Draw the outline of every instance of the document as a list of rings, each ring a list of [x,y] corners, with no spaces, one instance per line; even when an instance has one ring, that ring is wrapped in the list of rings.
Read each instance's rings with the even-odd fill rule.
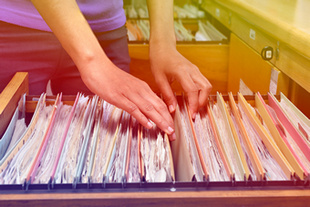
[[[194,126],[197,137],[198,142],[203,154],[203,160],[208,169],[209,177],[209,181],[229,181],[230,177],[229,172],[227,172],[223,162],[223,158],[220,153],[217,146],[213,129],[212,128],[207,111],[205,109],[201,109],[197,114],[194,122]]]
[[[141,147],[141,158],[143,161],[145,172],[145,178],[146,182],[169,182],[173,181],[174,174],[172,175],[171,163],[172,161],[170,155],[170,146],[167,137],[166,138],[161,130],[155,126],[151,129],[143,128],[142,132]]]
[[[253,111],[255,111],[245,100],[243,96],[239,92],[238,97],[238,102],[239,100],[238,107],[241,114],[242,120],[247,131],[251,142],[253,147],[261,161],[263,166],[266,171],[266,180],[287,180],[291,179],[291,178],[294,173],[292,168],[287,161],[270,136],[263,127],[257,117],[255,116]]]
[[[193,180],[202,181],[205,179],[205,176],[201,165],[199,156],[197,150],[192,129],[189,120],[189,114],[186,107],[185,101],[183,97],[177,97],[178,105],[176,109],[175,116],[174,121],[175,119],[175,126],[176,130],[175,131],[177,138],[172,144],[172,150],[174,166],[174,169],[176,169],[176,179],[182,181],[189,181]]]
[[[73,118],[70,126],[68,132],[58,164],[56,169],[55,176],[53,182],[58,183],[73,183],[74,178],[78,161],[78,156],[82,146],[83,140],[81,136],[86,125],[86,121],[88,117],[89,109],[90,107],[88,103],[90,98],[82,95],[79,98]]]
[[[0,141],[0,153],[4,154],[0,162],[0,184],[23,184],[27,183],[44,184],[70,184],[74,186],[79,183],[135,183],[144,182],[207,181],[218,182],[225,181],[270,180],[274,181],[289,180],[296,175],[302,180],[308,180],[310,176],[310,149],[307,143],[307,120],[284,98],[285,106],[276,100],[273,95],[269,94],[268,105],[259,93],[255,93],[255,102],[248,102],[239,92],[237,105],[231,92],[228,99],[218,93],[216,102],[210,101],[206,107],[199,110],[194,121],[189,113],[187,104],[183,96],[176,96],[178,103],[174,116],[177,140],[169,142],[168,136],[155,125],[150,129],[146,129],[134,118],[126,112],[104,101],[97,96],[85,96],[81,94],[77,94],[73,106],[64,104],[61,100],[61,93],[57,96],[54,105],[45,105],[46,95],[41,95],[31,121],[27,127],[22,123],[20,131],[18,121],[24,122],[23,117],[17,108],[7,132],[9,136]],[[297,113],[293,121],[289,118],[288,113]]]
[[[290,120],[291,124],[292,123],[302,136],[302,137],[309,147],[310,147],[310,121],[294,104],[282,93],[280,93],[280,95],[281,99],[279,103],[282,108],[282,110]]]
[[[30,122],[30,126],[28,129],[30,133],[26,132],[24,137],[20,140],[18,144],[15,148],[16,150],[11,153],[7,158],[6,156],[6,161],[2,164],[4,168],[0,175],[0,179],[2,184],[20,184],[24,183],[30,170],[32,162],[34,160],[44,136],[43,136],[46,131],[49,122],[51,117],[50,115],[53,108],[53,106],[48,106],[44,107],[45,103],[43,100],[45,98],[41,97],[41,101],[39,103],[37,107],[37,113],[38,117],[34,116],[35,121],[33,120],[34,127]],[[18,146],[22,147],[19,150]]]
[[[246,160],[248,164],[249,168],[251,172],[251,179],[254,180],[265,180],[265,171],[258,156],[255,151],[253,146],[249,138],[248,132],[247,131],[243,122],[242,123],[241,115],[233,97],[232,93],[230,91],[229,96],[230,113],[237,131],[238,131],[238,136],[240,140],[240,142],[242,146],[243,151],[246,152]]]
[[[219,94],[217,95],[218,99],[217,103],[213,105],[211,109],[213,112],[216,125],[217,128],[219,133],[219,138],[222,144],[224,150],[227,155],[226,156],[228,160],[228,162],[232,170],[233,176],[234,174],[234,179],[238,181],[244,180],[245,176],[245,172],[241,162],[240,156],[236,147],[236,146],[231,129],[228,122],[227,117],[226,117],[223,104],[219,101]]]
[[[222,41],[227,39],[227,37],[220,32],[208,21],[205,23],[201,22],[203,21],[198,21],[198,30],[195,35],[196,42],[197,41]]]
[[[82,181],[81,175],[83,178],[84,176],[84,182],[88,181],[87,180],[87,176],[86,178],[88,167],[90,163],[91,157],[90,159],[91,151],[91,146],[93,135],[92,135],[94,127],[94,124],[98,110],[97,110],[99,106],[98,102],[99,98],[98,96],[94,96],[91,101],[90,104],[90,110],[88,115],[88,119],[85,119],[86,123],[85,127],[82,134],[81,133],[81,138],[83,142],[81,146],[81,150],[78,158],[78,162],[75,174],[74,183],[78,183]],[[83,176],[82,176],[82,172],[83,172]]]
[[[141,176],[139,169],[139,154],[140,152],[138,146],[138,133],[140,126],[136,119],[132,117],[131,116],[132,135],[131,142],[129,150],[129,164],[127,172],[127,182],[140,182],[142,174]]]
[[[106,182],[116,182],[120,183],[123,182],[126,176],[125,173],[126,162],[127,156],[128,142],[129,136],[130,116],[127,112],[123,112],[122,118],[120,124],[119,130],[117,134],[116,139],[111,158],[107,172],[106,177]]]
[[[278,136],[279,141],[282,138],[284,142],[283,145],[288,147],[288,152],[284,154],[289,158],[287,158],[293,167],[297,172],[299,177],[303,179],[303,176],[300,171],[300,166],[304,170],[303,174],[307,177],[309,176],[310,164],[310,149],[302,137],[297,130],[289,120],[288,118],[282,110],[280,105],[272,94],[268,94],[268,101],[269,105],[264,105],[267,109],[278,132],[279,132]],[[260,94],[258,94],[257,97],[258,100],[262,100]],[[269,126],[270,127],[274,126],[271,123]],[[260,102],[265,104],[262,101]]]
[[[91,179],[93,183],[101,183],[104,181],[108,165],[112,152],[119,127],[120,119],[123,111],[110,104],[104,101],[101,120],[99,127],[99,132],[97,144],[95,153],[93,166],[91,174]]]
[[[249,150],[246,145],[245,141],[243,140],[243,136],[240,128],[237,122],[237,119],[232,112],[233,111],[229,108],[230,114],[229,112],[229,117],[231,117],[232,125],[232,129],[234,126],[236,134],[235,136],[238,138],[238,141],[240,144],[241,149],[238,149],[239,154],[242,155],[244,160],[241,161],[246,163],[244,164],[242,165],[249,169],[245,169],[246,180],[247,179],[248,181],[251,177],[251,180],[258,180],[260,176],[257,176],[256,172],[255,174],[254,164],[251,159]],[[226,106],[228,107],[230,106]]]

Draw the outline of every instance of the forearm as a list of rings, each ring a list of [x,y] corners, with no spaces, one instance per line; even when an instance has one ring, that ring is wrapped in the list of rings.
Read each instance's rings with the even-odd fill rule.
[[[176,42],[176,40],[174,30],[173,7],[173,0],[148,0],[148,6],[150,18],[150,31],[151,29],[150,38],[150,46],[154,45],[158,46],[162,46],[175,48]]]
[[[77,66],[80,72],[84,72],[89,64],[97,59],[107,63],[108,64],[110,62],[104,53],[91,29],[83,15],[80,10],[75,0],[32,0],[32,2],[41,15],[54,33],[61,43],[63,47],[68,53],[71,57]]]

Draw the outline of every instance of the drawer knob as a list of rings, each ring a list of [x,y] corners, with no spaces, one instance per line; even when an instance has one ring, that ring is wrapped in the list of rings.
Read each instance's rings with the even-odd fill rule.
[[[261,52],[261,57],[265,60],[271,60],[273,57],[273,52],[274,54],[273,49],[271,46],[267,46],[263,48]]]

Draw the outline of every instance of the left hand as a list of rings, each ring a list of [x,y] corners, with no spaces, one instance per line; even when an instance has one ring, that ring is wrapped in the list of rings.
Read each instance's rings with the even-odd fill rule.
[[[179,53],[176,48],[170,47],[162,47],[158,45],[153,44],[150,48],[150,57],[151,69],[156,82],[171,113],[176,109],[177,101],[171,88],[170,84],[175,81],[178,81],[181,85],[188,99],[189,108],[192,118],[195,118],[197,112],[199,108],[204,106],[211,91],[212,86],[208,80],[202,75],[197,66],[193,64]]]

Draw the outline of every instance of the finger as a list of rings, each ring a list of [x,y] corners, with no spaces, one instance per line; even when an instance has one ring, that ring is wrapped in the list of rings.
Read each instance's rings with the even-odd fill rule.
[[[167,106],[163,101],[163,100],[156,95],[146,83],[145,82],[145,87],[142,87],[139,91],[140,98],[143,100],[146,100],[147,102],[152,104],[156,110],[167,122],[173,129],[174,127],[174,123],[172,117],[167,108]]]
[[[204,76],[200,75],[199,74],[198,78],[194,78],[194,82],[196,83],[196,87],[198,84],[199,92],[199,108],[204,106],[212,89],[212,86],[208,80]]]
[[[169,135],[168,137],[170,141],[175,141],[176,140],[176,136],[174,132],[173,134]]]
[[[156,82],[163,96],[163,98],[169,109],[169,112],[172,113],[174,112],[176,108],[177,102],[170,85],[168,80],[166,76],[161,76],[157,78]]]
[[[187,93],[188,101],[188,105],[190,112],[192,118],[195,119],[197,111],[198,111],[198,106],[199,102],[198,95],[199,94],[198,91],[191,91]]]
[[[139,109],[138,106],[131,101],[126,98],[127,97],[123,97],[118,99],[119,101],[115,105],[118,107],[123,109],[133,116],[140,124],[149,129],[150,129],[154,126],[153,125],[147,118]],[[120,104],[118,104],[118,103],[122,103]]]
[[[200,89],[199,96],[199,107],[204,107],[207,101],[208,97],[210,94],[212,89],[212,85],[211,85],[208,80],[208,83],[206,87],[207,88],[205,88],[201,90]]]
[[[174,127],[172,123],[173,123],[171,116],[166,106],[155,94],[153,95],[148,94],[144,92],[139,92],[143,94],[142,95],[127,97],[132,103],[134,103],[143,114],[150,119],[161,129],[165,132],[170,135],[170,134],[174,133]],[[157,105],[155,96],[162,102],[162,106]]]
[[[156,95],[151,91],[151,94],[154,94],[150,99],[146,99],[151,103],[152,103],[157,112],[165,119],[169,126],[171,126],[173,129],[174,123],[172,117],[168,110],[167,106],[163,101],[162,99],[161,99]]]
[[[199,97],[198,99],[199,92],[198,88],[195,83],[194,83],[192,78],[188,75],[187,76],[183,76],[179,81],[183,88],[186,94],[188,100],[188,104],[191,116],[194,119],[196,115],[198,109],[199,101]]]
[[[155,114],[155,119],[153,116],[149,117],[158,127],[167,133],[170,141],[172,141],[176,140],[176,136],[174,130],[174,123],[172,118],[169,112],[168,111],[166,104],[164,104],[162,100],[156,95],[154,94],[151,99],[146,99],[150,101],[149,102],[145,104],[153,103],[154,108],[158,113],[159,114],[153,113],[154,116]],[[157,120],[157,118],[161,119],[163,116],[164,120],[168,123],[168,129],[166,123],[162,124],[163,123],[159,120]],[[153,107],[147,106],[147,110],[151,110],[152,108]],[[141,98],[143,99],[143,95]],[[153,93],[152,90],[151,93]]]
[[[170,135],[171,134],[174,132],[174,128],[173,124],[169,123],[170,121],[170,119],[167,120],[162,114],[158,112],[155,106],[151,102],[142,100],[138,103],[141,103],[141,111],[150,119],[161,129],[165,132]],[[169,113],[167,109],[166,108],[168,114]],[[172,121],[172,118],[171,119]]]

